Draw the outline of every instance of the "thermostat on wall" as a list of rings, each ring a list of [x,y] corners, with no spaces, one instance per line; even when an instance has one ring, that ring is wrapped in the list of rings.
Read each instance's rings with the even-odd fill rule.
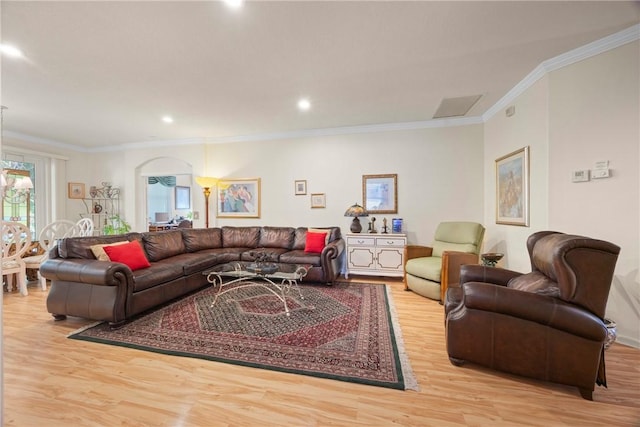
[[[572,182],[584,182],[589,181],[590,177],[589,174],[589,170],[587,169],[588,170],[583,170],[573,171],[572,174]]]

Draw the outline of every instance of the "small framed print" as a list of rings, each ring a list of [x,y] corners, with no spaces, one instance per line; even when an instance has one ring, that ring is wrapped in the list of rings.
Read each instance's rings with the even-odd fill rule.
[[[312,193],[311,196],[311,208],[326,208],[326,198],[324,193]]]
[[[79,183],[69,182],[68,185],[68,198],[73,199],[81,199],[85,198],[85,184],[83,183]]]
[[[306,195],[307,193],[307,181],[305,180],[296,180],[295,183],[295,195]]]

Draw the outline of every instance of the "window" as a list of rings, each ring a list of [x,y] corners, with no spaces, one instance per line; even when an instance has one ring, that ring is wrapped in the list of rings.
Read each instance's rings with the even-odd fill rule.
[[[35,163],[16,161],[11,161],[3,160],[2,164],[3,168],[3,173],[7,182],[7,187],[5,188],[2,206],[2,220],[19,222],[24,224],[31,230],[32,238],[35,239],[36,235],[36,193],[35,182]],[[28,190],[22,189],[18,190],[14,188],[15,183],[28,177],[34,187]]]

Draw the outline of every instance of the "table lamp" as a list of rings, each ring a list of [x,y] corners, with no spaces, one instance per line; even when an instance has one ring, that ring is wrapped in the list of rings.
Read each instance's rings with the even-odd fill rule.
[[[364,208],[356,203],[355,203],[347,209],[344,216],[348,217],[352,217],[354,218],[351,224],[350,229],[351,233],[361,233],[362,227],[358,218],[359,217],[365,217],[369,215]]]

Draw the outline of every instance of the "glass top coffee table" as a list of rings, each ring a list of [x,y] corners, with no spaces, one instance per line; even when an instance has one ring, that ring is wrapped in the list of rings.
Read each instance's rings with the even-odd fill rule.
[[[269,291],[283,303],[286,315],[290,316],[290,312],[287,304],[286,297],[294,287],[297,291],[300,299],[305,300],[298,284],[306,275],[311,265],[266,263],[260,264],[249,262],[232,262],[216,266],[203,272],[207,277],[207,281],[212,284],[214,288],[218,288],[211,306],[215,305],[219,297],[225,293],[247,287],[260,287]]]

